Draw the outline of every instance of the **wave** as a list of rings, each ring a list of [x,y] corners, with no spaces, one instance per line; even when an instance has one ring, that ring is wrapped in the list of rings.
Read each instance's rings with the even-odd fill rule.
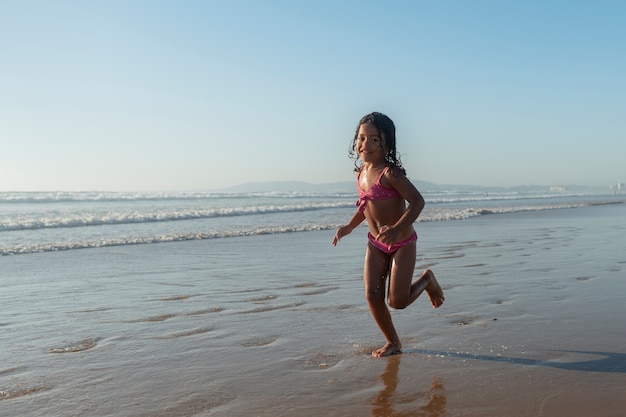
[[[110,211],[101,213],[83,212],[57,214],[53,212],[48,213],[43,216],[18,216],[0,220],[0,231],[13,231],[97,226],[180,221],[265,214],[292,213],[337,208],[353,207],[355,203],[339,202],[328,203],[283,205],[276,205],[206,209],[189,208],[170,210],[154,210]]]
[[[31,214],[22,214],[0,217],[0,232],[83,227],[151,223],[160,223],[193,220],[272,214],[284,214],[333,209],[354,208],[354,201],[345,199],[323,202],[313,200],[291,201],[287,204],[270,204],[266,201],[263,205],[242,205],[230,207],[206,208],[189,207],[167,208],[139,208],[124,210],[90,210],[47,210],[43,213]],[[535,205],[502,207],[496,208],[463,208],[455,209],[430,201],[425,213],[438,213],[436,221],[442,220],[463,219],[483,214],[552,209],[575,207],[592,204],[586,201],[555,203],[542,203]],[[482,201],[454,199],[438,202],[441,203],[455,202],[469,203],[474,202],[478,204]],[[433,221],[428,218],[424,219],[424,212],[420,221]],[[593,200],[593,204],[605,204],[601,201]],[[285,203],[285,199],[281,197],[280,202]]]
[[[561,199],[586,197],[591,195],[585,194],[536,194],[501,193],[499,194],[482,194],[478,193],[463,195],[452,195],[437,193],[436,194],[426,195],[425,198],[427,202],[432,204],[451,203],[451,204],[458,203],[487,202],[507,202],[525,200],[545,200],[558,198]]]
[[[13,255],[44,252],[63,251],[78,249],[98,248],[107,247],[136,245],[188,241],[251,236],[286,233],[326,230],[337,228],[339,225],[309,225],[311,226],[293,227],[282,227],[237,231],[231,231],[215,233],[185,233],[165,235],[112,238],[73,241],[67,242],[51,242],[32,244],[17,245],[10,247],[0,247],[0,255]]]

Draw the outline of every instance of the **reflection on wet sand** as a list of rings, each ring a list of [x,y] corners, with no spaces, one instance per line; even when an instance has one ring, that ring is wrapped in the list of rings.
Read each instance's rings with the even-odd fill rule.
[[[572,356],[577,355],[590,356],[594,356],[594,359],[589,359],[577,361],[557,362],[553,361],[490,355],[456,352],[437,351],[421,349],[408,349],[402,351],[405,353],[416,353],[441,357],[446,357],[510,363],[512,364],[547,367],[575,371],[615,373],[626,373],[626,354],[617,352],[584,351],[574,350],[554,350],[551,352],[558,352]]]
[[[443,380],[433,376],[430,388],[424,392],[409,391],[409,393],[404,394],[396,392],[398,387],[399,381],[398,374],[402,355],[394,355],[386,358],[387,363],[385,369],[379,378],[383,383],[383,388],[375,395],[371,397],[370,402],[372,406],[371,417],[441,417],[446,415],[446,398]]]

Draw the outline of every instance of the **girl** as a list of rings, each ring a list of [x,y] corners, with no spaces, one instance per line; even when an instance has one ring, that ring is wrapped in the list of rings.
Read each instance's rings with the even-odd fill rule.
[[[444,300],[443,292],[431,270],[426,269],[416,281],[411,282],[415,265],[417,235],[413,226],[425,204],[422,196],[407,178],[396,150],[395,126],[390,118],[376,111],[365,116],[359,121],[349,154],[355,161],[356,183],[359,196],[357,210],[348,224],[338,228],[331,244],[336,245],[342,237],[347,235],[365,219],[369,228],[363,275],[366,297],[371,314],[385,337],[387,344],[371,353],[375,358],[401,353],[401,344],[385,301],[386,280],[389,276],[387,301],[392,308],[402,309],[414,302],[423,291],[427,292],[433,308],[441,306]]]

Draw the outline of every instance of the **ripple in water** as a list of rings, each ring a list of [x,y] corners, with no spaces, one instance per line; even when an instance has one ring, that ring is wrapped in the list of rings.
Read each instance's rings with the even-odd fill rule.
[[[59,347],[53,347],[49,349],[50,353],[70,353],[83,351],[91,349],[96,346],[99,339],[100,338],[92,337],[90,338],[84,339],[76,342],[72,342],[65,346]]]

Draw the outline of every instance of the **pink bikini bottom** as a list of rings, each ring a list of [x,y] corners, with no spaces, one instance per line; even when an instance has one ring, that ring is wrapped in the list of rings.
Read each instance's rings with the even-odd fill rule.
[[[376,240],[372,234],[368,232],[368,240],[374,247],[387,254],[392,254],[400,248],[418,240],[418,236],[415,232],[405,240],[401,241],[389,246]]]

